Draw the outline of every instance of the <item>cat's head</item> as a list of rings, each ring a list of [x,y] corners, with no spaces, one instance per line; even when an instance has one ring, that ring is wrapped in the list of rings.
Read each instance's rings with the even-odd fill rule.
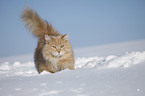
[[[57,57],[63,56],[69,48],[68,34],[64,34],[66,35],[52,36],[45,35],[45,38],[48,51],[54,56]]]

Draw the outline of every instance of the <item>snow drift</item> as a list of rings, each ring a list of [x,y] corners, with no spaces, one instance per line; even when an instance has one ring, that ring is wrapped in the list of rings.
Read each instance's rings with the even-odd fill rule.
[[[127,53],[122,56],[118,56],[120,57],[114,55],[110,55],[106,57],[94,57],[84,58],[86,57],[80,58],[76,58],[75,69],[77,70],[81,69],[94,68],[99,68],[97,69],[104,68],[118,68],[118,67],[122,68],[126,68],[132,66],[132,65],[142,63],[144,60],[145,62],[145,51],[141,52],[137,52]],[[22,63],[18,61],[17,61],[13,63],[5,62],[1,63],[0,66],[0,75],[13,76],[18,76],[16,75],[23,76],[34,76],[38,75],[37,71],[35,69],[34,62],[28,61],[30,62]],[[47,74],[47,72],[43,72],[42,75]]]

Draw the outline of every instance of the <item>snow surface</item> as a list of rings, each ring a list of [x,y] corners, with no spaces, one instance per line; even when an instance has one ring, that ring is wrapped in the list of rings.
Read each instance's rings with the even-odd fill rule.
[[[68,69],[52,74],[45,71],[40,74],[37,73],[35,69],[33,59],[33,55],[13,56],[15,57],[0,58],[0,96],[145,96],[145,40],[141,40],[139,41],[135,41],[115,44],[105,45],[92,47],[82,48],[75,49],[75,70],[68,70]]]

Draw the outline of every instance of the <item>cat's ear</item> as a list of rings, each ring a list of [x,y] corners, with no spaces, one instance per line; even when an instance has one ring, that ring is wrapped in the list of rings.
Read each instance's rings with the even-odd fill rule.
[[[61,37],[66,40],[68,40],[68,33],[64,35]]]
[[[45,39],[46,41],[50,41],[52,39],[47,35],[45,35]]]

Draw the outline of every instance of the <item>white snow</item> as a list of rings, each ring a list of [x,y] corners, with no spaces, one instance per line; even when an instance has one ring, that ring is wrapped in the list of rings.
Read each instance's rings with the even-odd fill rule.
[[[121,67],[125,68],[133,65],[136,64],[143,63],[141,62],[145,61],[145,51],[141,52],[137,52],[127,53],[125,55],[117,57],[118,56],[109,55],[111,56],[103,57],[97,57],[81,58],[77,58],[76,61],[76,67],[75,67],[76,69],[83,68],[95,68],[93,67],[98,68],[114,68]]]
[[[145,82],[144,84],[145,78],[145,40],[139,40],[141,41],[136,41],[114,44],[92,47],[75,49],[75,70],[68,70],[68,69],[52,74],[45,71],[40,74],[39,75],[35,69],[33,59],[33,55],[15,56],[14,57],[0,58],[0,96],[145,96]],[[30,59],[25,59],[28,58]]]

